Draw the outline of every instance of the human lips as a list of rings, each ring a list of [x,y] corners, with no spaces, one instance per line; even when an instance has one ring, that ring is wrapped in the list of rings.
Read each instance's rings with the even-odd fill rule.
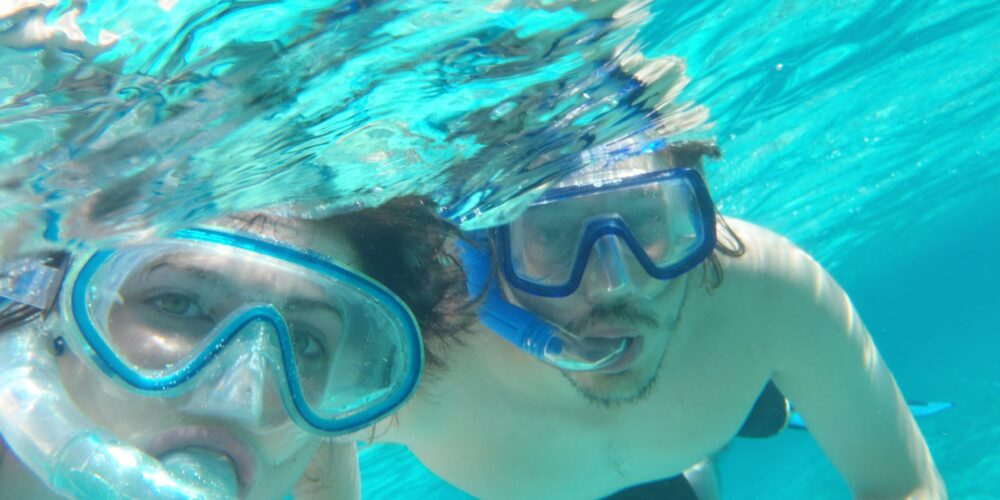
[[[592,337],[596,338],[609,339],[632,337],[636,337],[637,335],[636,329],[622,326],[597,326],[599,327],[588,328],[584,333],[580,335],[583,338]]]
[[[257,463],[255,455],[244,441],[228,430],[223,428],[208,426],[186,426],[168,430],[153,437],[146,448],[147,453],[157,458],[161,458],[172,452],[180,451],[186,448],[199,448],[215,452],[225,456],[233,463],[239,482],[239,497],[245,497],[249,488],[253,483],[257,469]]]

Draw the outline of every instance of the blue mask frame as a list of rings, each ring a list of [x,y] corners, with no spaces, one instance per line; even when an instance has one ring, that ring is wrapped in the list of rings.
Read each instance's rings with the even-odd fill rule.
[[[673,279],[693,269],[710,256],[716,244],[716,227],[715,208],[707,187],[701,175],[691,168],[675,168],[637,175],[611,185],[597,186],[574,186],[549,190],[530,206],[545,205],[593,193],[606,192],[646,184],[663,182],[673,179],[684,179],[691,183],[697,205],[701,214],[698,239],[693,246],[694,250],[680,261],[668,266],[657,266],[649,257],[638,240],[620,217],[607,217],[591,221],[583,228],[576,257],[567,280],[563,283],[552,285],[544,285],[523,277],[516,272],[511,256],[510,229],[509,225],[500,226],[493,231],[501,270],[510,285],[532,295],[557,298],[571,295],[579,288],[593,247],[600,238],[611,235],[625,243],[639,263],[649,276],[661,280]]]
[[[372,296],[399,318],[404,328],[403,339],[410,344],[407,372],[397,393],[371,407],[342,418],[324,418],[311,409],[304,394],[294,359],[294,348],[288,326],[279,312],[271,305],[250,305],[233,312],[206,348],[193,359],[170,375],[156,378],[146,376],[131,369],[115,354],[91,320],[87,311],[86,296],[88,286],[95,272],[115,251],[102,249],[89,258],[75,279],[71,291],[71,308],[74,319],[96,359],[109,375],[117,376],[128,385],[143,391],[165,391],[179,387],[205,369],[247,324],[258,321],[271,325],[278,338],[287,398],[293,407],[288,409],[292,417],[325,434],[343,434],[368,426],[402,405],[414,392],[423,367],[423,348],[419,329],[409,309],[392,293],[355,272],[340,266],[315,253],[297,249],[243,235],[206,229],[186,229],[175,233],[172,238],[207,242],[239,248],[284,260],[347,283]]]

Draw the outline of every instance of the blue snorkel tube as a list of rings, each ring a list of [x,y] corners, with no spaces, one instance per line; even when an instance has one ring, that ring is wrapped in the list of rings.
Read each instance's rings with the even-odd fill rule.
[[[544,362],[566,371],[588,371],[600,369],[611,365],[621,357],[628,349],[632,339],[580,338],[567,331],[508,301],[504,296],[496,280],[490,280],[492,267],[491,259],[486,251],[476,247],[476,243],[459,241],[458,246],[466,277],[466,286],[471,297],[483,297],[478,313],[480,321],[491,330],[521,350]],[[487,245],[486,239],[479,236],[477,243]]]

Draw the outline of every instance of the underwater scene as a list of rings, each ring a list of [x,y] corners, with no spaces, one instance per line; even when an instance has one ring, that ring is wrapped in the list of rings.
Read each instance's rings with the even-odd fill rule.
[[[270,424],[261,443],[294,442],[297,451],[275,452],[273,478],[264,459],[253,462],[230,450],[220,459],[133,443],[132,434],[91,439],[98,446],[140,447],[138,467],[179,480],[169,494],[281,498],[255,485],[302,471],[319,442],[287,430],[296,424],[361,440],[359,494],[364,499],[501,497],[469,493],[432,473],[407,447],[365,432],[359,415],[390,419],[411,393],[422,361],[425,381],[438,377],[431,359],[423,359],[415,330],[425,316],[362,261],[388,243],[374,243],[329,265],[309,251],[292,253],[225,233],[183,234],[187,246],[164,243],[129,251],[131,241],[174,241],[183,229],[237,214],[260,211],[306,221],[343,217],[413,195],[425,197],[441,218],[468,232],[509,224],[536,207],[539,194],[587,165],[607,169],[625,160],[670,151],[671,144],[715,144],[721,153],[705,155],[704,178],[719,214],[760,225],[792,241],[815,259],[846,292],[910,407],[950,498],[1000,498],[1000,266],[994,252],[1000,245],[1000,126],[1000,3],[988,0],[687,1],[414,1],[0,0],[0,258],[0,314],[23,314],[12,303],[72,309],[82,341],[57,336],[55,365],[67,370],[62,348],[101,359],[79,369],[152,384],[170,395],[149,406],[113,414],[124,420],[167,406],[174,386],[221,376],[207,368],[228,343],[246,340],[254,320],[275,332],[273,365],[283,367],[272,402],[288,424]],[[130,354],[119,335],[130,282],[140,259],[203,258],[210,246],[225,243],[239,254],[204,268],[250,265],[244,251],[268,256],[267,281],[220,291],[248,296],[213,340],[145,372],[149,357],[112,361]],[[772,437],[719,443],[714,456],[719,497],[730,499],[852,498],[852,489],[821,447],[796,420]],[[346,322],[365,334],[347,352],[393,366],[371,377],[372,365],[335,364],[329,373],[354,381],[336,396],[353,398],[349,417],[338,415],[342,400],[313,393],[304,378],[310,346],[300,348],[291,319],[274,319],[253,290],[285,279],[365,311],[369,323]],[[29,386],[0,386],[0,432],[12,452],[0,456],[0,499],[35,490],[3,486],[13,473],[3,470],[14,454],[49,487],[79,498],[121,493],[111,480],[96,481],[111,465],[58,466],[29,443],[64,421],[62,413],[21,433],[13,419],[28,414],[15,406]],[[43,262],[89,287],[105,277],[118,288],[78,293],[88,309],[75,309],[77,291],[19,293],[21,257],[52,249],[126,248],[94,268]],[[186,318],[192,310],[175,294],[145,300]],[[219,381],[219,405],[246,403]],[[214,448],[249,448],[213,434]],[[202,430],[169,436],[189,447]],[[0,355],[24,352],[27,341],[0,347]],[[233,405],[218,418],[242,418]],[[843,408],[843,420],[852,423],[854,408]],[[254,362],[223,354],[226,363]]]

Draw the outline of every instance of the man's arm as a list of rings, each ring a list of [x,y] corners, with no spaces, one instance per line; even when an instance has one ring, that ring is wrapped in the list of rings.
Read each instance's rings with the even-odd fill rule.
[[[801,414],[812,434],[848,484],[856,498],[946,498],[945,489],[925,442],[890,372],[875,347],[870,336],[843,290],[814,260],[786,240],[772,235],[767,242],[752,242],[766,247],[767,274],[772,286],[772,311],[781,321],[777,352],[777,367],[773,380]]]

